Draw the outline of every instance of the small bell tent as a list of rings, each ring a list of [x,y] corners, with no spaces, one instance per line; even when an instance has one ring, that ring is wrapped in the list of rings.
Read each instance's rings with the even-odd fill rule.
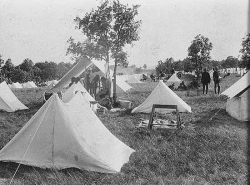
[[[179,112],[191,112],[191,107],[187,104],[177,95],[176,95],[161,79],[158,84],[145,101],[140,105],[132,110],[132,113],[140,112],[145,113],[150,113],[152,109],[153,104],[170,105],[177,105]],[[157,109],[156,108],[156,112],[164,113],[169,112],[169,110]]]

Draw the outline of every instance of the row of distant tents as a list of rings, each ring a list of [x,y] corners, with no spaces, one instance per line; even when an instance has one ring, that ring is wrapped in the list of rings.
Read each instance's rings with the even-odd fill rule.
[[[82,85],[79,83],[71,86],[63,95],[61,100],[55,93],[37,112],[0,152],[0,161],[11,161],[44,168],[54,168],[59,169],[73,167],[92,171],[96,171],[106,173],[112,173],[119,172],[124,163],[128,162],[130,155],[135,151],[116,138],[102,123],[96,115],[90,105],[91,97]],[[243,121],[249,120],[249,101],[246,101],[249,94],[250,82],[249,72],[238,81],[228,89],[222,93],[230,98],[227,102],[227,110],[231,116]],[[161,79],[158,84],[145,101],[140,105],[132,110],[132,113],[139,113],[137,112],[148,113],[152,111],[152,104],[177,105],[179,112],[191,112],[191,107],[169,88]],[[19,104],[17,99],[5,82],[0,84],[0,106],[7,102],[9,107],[17,106]],[[13,110],[24,109],[28,109],[23,104],[18,107],[14,107]],[[64,78],[57,83],[62,85],[69,80]],[[231,113],[233,108],[237,115]]]
[[[21,84],[18,82],[10,84],[7,85],[11,88],[33,88],[37,87],[35,83],[32,81],[28,81],[28,82]]]
[[[11,88],[36,88],[37,86],[33,81],[29,81],[25,83],[22,83],[22,84],[18,82],[10,84],[7,85]],[[58,81],[56,80],[53,80],[46,82],[46,85],[50,87],[52,87],[58,83]]]

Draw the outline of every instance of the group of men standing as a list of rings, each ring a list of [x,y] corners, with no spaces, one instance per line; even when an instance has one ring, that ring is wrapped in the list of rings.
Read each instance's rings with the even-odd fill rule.
[[[208,91],[208,84],[210,84],[211,80],[210,74],[207,71],[205,67],[202,73],[201,81],[203,85],[203,94],[206,93],[207,95]],[[214,90],[215,94],[220,93],[220,82],[218,69],[216,68],[217,67],[213,68],[213,78],[212,76],[214,83]]]

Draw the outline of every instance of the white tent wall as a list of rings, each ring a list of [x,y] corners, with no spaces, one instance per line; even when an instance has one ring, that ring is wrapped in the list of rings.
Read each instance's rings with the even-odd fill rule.
[[[64,103],[67,103],[73,98],[77,91],[81,92],[81,94],[82,92],[84,97],[88,102],[92,101],[96,101],[95,100],[88,92],[83,86],[79,81],[76,85],[75,83],[71,85],[71,86],[64,94],[63,92],[62,99]]]
[[[131,77],[135,77],[139,82],[142,78],[142,75],[144,74],[133,74],[129,75],[116,75],[119,76],[120,79],[124,81],[126,81],[130,79]]]
[[[238,96],[236,95],[243,91],[250,86],[250,73],[248,72],[231,86],[223,92],[222,91],[221,95],[225,95],[229,97],[230,98],[234,98],[232,97]]]
[[[33,88],[31,84],[28,82],[24,83],[22,85],[23,88]]]
[[[29,81],[30,84],[32,88],[33,88],[37,87],[35,83],[33,81]]]
[[[136,76],[132,76],[125,82],[130,83],[143,83],[141,81],[136,78],[134,77]]]
[[[59,89],[59,91],[66,85],[70,83],[72,77],[76,77],[78,76],[88,68],[92,63],[88,58],[84,58],[82,59],[67,73],[63,76],[53,88],[54,89]]]
[[[117,75],[116,78],[116,85],[120,87],[123,91],[127,92],[129,90],[133,88],[130,85],[120,78],[121,77]],[[92,60],[94,61],[92,61],[96,66],[97,67],[98,67],[100,71],[102,71],[105,75],[105,68],[103,60],[102,62]],[[113,79],[113,72],[114,71],[110,70],[110,79]],[[112,90],[111,94],[113,92]]]
[[[8,105],[0,96],[0,110],[4,110],[8,112],[13,112],[13,111],[9,105],[8,107]]]
[[[12,83],[11,86],[11,88],[23,88],[21,84],[18,82],[14,83]]]
[[[43,168],[50,168],[59,169],[75,167],[76,168],[105,173],[115,173],[120,171],[124,163],[128,162],[130,156],[134,151],[114,136],[102,123],[86,102],[82,100],[83,98],[81,93],[77,93],[68,104],[63,103],[55,93],[51,97],[10,141],[4,147],[0,152],[0,161],[10,161]]]
[[[59,89],[61,88],[70,82],[70,80],[72,77],[76,77],[78,76],[88,68],[92,63],[96,65],[103,73],[104,75],[105,73],[105,68],[104,64],[105,64],[102,60],[101,62],[95,61],[90,61],[89,59],[85,58],[83,60],[78,62],[67,74],[62,77],[59,81],[53,88],[54,89]],[[130,89],[132,89],[132,87],[124,81],[119,78],[119,76],[117,76],[117,84],[122,90],[126,92]],[[113,71],[110,70],[110,76],[112,80]]]
[[[226,109],[227,113],[231,116],[237,119],[237,120],[244,121],[250,121],[250,98],[249,100],[250,94],[250,88],[240,96],[238,97],[234,97],[230,99],[227,100]]]
[[[165,84],[164,84],[162,80],[160,80],[158,84],[145,101],[140,105],[132,110],[132,113],[142,112],[143,113],[150,113],[152,109],[153,104],[170,105],[177,105],[179,112],[191,112],[191,107],[187,104],[177,95]],[[156,112],[163,113],[167,113],[172,111],[174,110],[160,109],[156,109]]]
[[[175,89],[176,88],[180,85],[181,81],[177,76],[177,75],[175,72],[167,81],[167,85],[171,85],[174,84],[175,85]]]
[[[0,99],[1,97],[0,105],[0,109],[9,112],[13,112],[17,110],[29,109],[25,106],[25,105],[21,103],[13,93],[5,81],[0,84]]]

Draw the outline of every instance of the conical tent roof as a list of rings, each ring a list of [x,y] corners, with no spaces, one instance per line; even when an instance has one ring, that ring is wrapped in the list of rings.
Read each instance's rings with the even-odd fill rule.
[[[18,82],[14,83],[12,83],[11,86],[11,88],[23,88],[21,84]]]
[[[247,73],[231,86],[223,92],[222,91],[221,95],[225,95],[229,97],[230,98],[241,95],[243,93],[250,87],[250,74],[249,72]]]
[[[82,93],[77,93],[68,104],[62,102],[56,94],[52,95],[51,97],[37,112],[0,152],[0,161],[11,161],[23,164],[45,168],[51,168],[60,169],[73,167],[81,169],[106,173],[112,173],[119,172],[124,163],[128,162],[130,156],[134,151],[114,136],[102,123],[96,115],[90,108],[88,104],[84,103]]]
[[[81,92],[86,100],[90,102],[91,101],[95,101],[95,100],[88,92],[83,86],[80,82],[76,83],[75,85],[75,83],[71,85],[69,89],[62,95],[62,98],[63,102],[67,103],[68,102],[73,98],[77,91]]]
[[[175,72],[167,81],[167,82],[172,83],[177,83],[182,81],[177,77],[176,73]]]
[[[35,83],[33,81],[29,81],[29,83],[33,88],[37,87]]]
[[[135,78],[136,77],[132,75],[126,82],[129,83],[142,83],[142,82]]]
[[[164,84],[162,80],[160,80],[158,84],[155,88],[151,93],[147,99],[140,105],[132,110],[132,113],[141,112],[146,113],[150,113],[152,109],[153,104],[170,105],[177,105],[179,112],[191,112],[191,107],[187,104],[178,96],[165,84]],[[156,109],[157,112],[164,113],[168,112],[171,110],[163,109]]]
[[[25,106],[25,105],[21,103],[13,93],[9,87],[6,83],[5,81],[0,84],[0,110],[4,110],[8,112],[13,112],[17,110],[29,109]]]
[[[22,84],[23,88],[34,88],[33,84],[29,82],[24,83]]]

